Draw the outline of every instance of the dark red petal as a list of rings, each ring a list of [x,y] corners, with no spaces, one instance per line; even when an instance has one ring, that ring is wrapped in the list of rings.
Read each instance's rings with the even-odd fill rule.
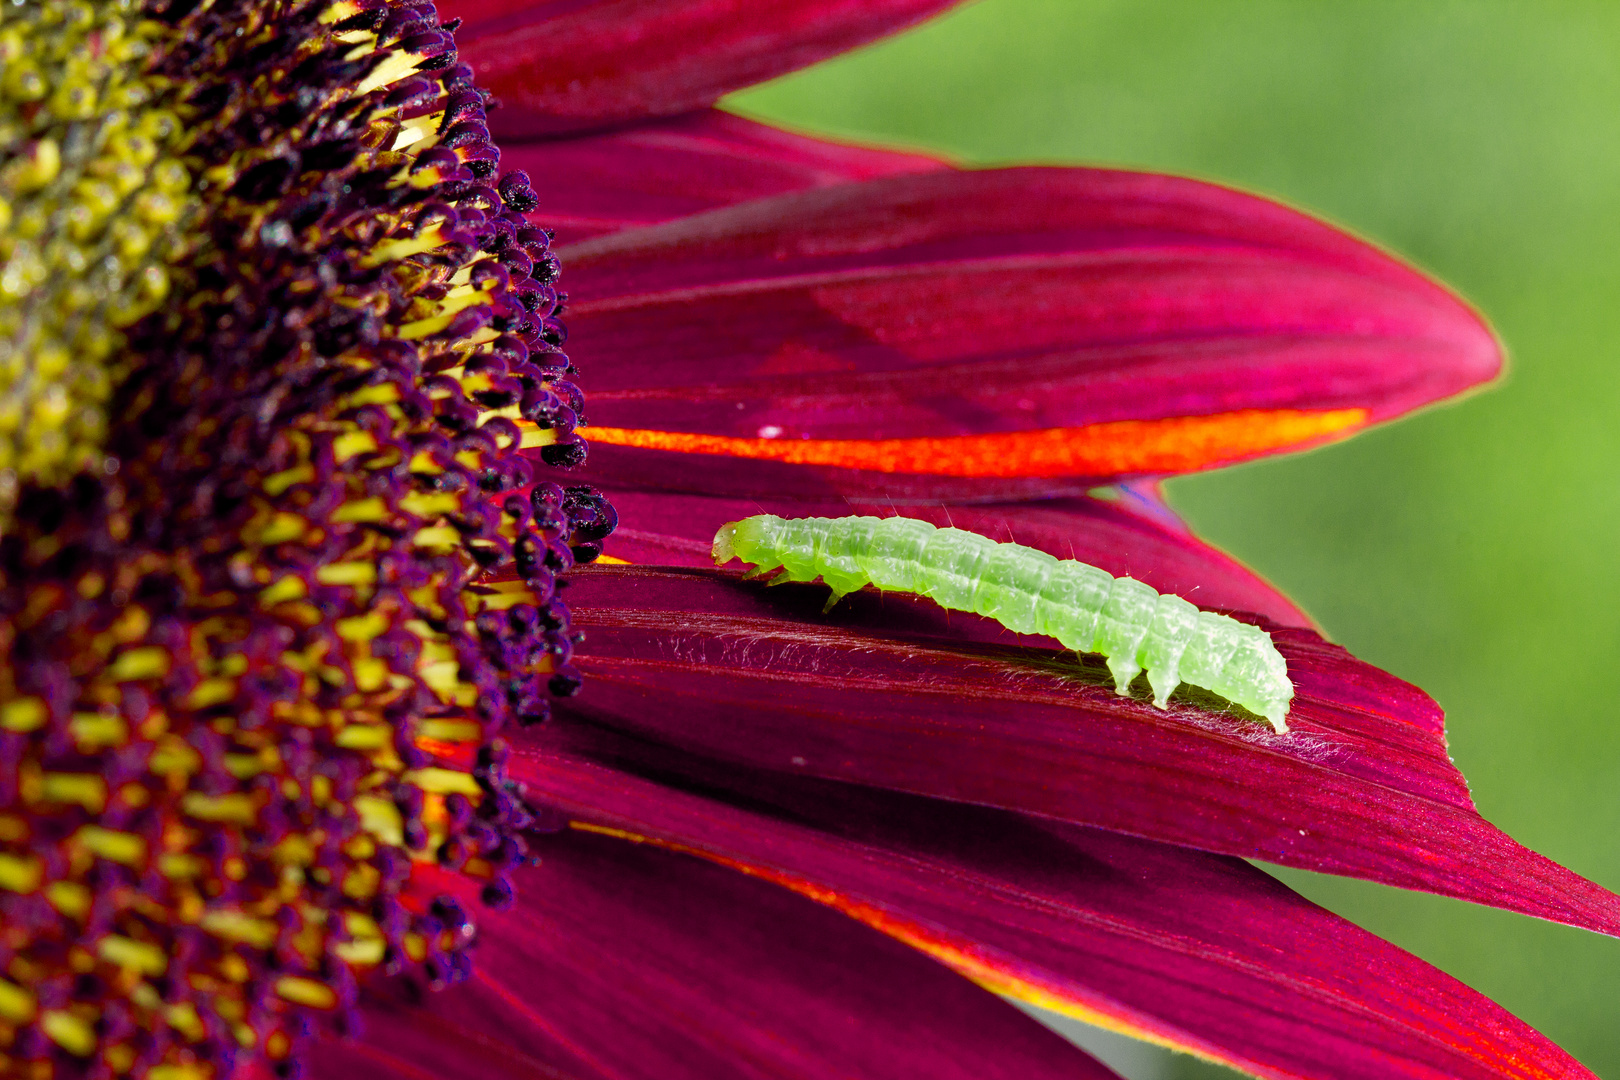
[[[658,1080],[881,1078],[912,1076],[957,1080],[1113,1077],[1111,1072],[1031,1019],[905,946],[791,893],[704,862],[596,835],[568,832],[539,842],[542,866],[518,872],[519,905],[506,914],[480,913],[473,979],[413,1005],[402,998],[368,1010],[364,1048],[318,1055],[317,1075],[346,1078],[355,1056],[386,1054],[446,1080],[507,1076],[517,1058],[520,1075],[538,1075],[527,1062],[546,1062],[568,1076]]]
[[[606,567],[577,574],[569,596],[574,625],[590,643],[576,659],[590,690],[568,703],[564,713],[740,764],[1019,810],[1204,849],[1441,893],[1620,935],[1620,898],[1512,841],[1478,815],[1446,751],[1441,711],[1423,692],[1354,658],[1305,629],[1271,628],[1296,688],[1288,734],[1280,735],[1202,692],[1183,687],[1166,712],[1117,695],[1095,656],[1082,666],[1047,639],[1011,635],[990,621],[898,594],[857,593],[823,616],[824,586],[765,587],[716,571]]]
[[[1258,1075],[1298,1077],[1585,1077],[1590,1075],[1557,1047],[1497,1005],[1429,965],[1307,901],[1240,860],[1007,813],[747,770],[685,770],[677,754],[594,733],[589,744],[540,749],[528,739],[514,759],[513,772],[557,809],[583,823],[686,850],[798,891],[919,948],[982,984],[1038,1004],[1222,1061]],[[733,806],[594,763],[581,754],[625,764],[725,792]]]
[[[527,137],[606,127],[650,116],[671,115],[710,105],[726,93],[808,65],[920,21],[955,4],[954,0],[661,0],[439,0],[440,17],[465,19],[456,36],[461,60],[473,66],[481,86],[497,94],[504,107],[490,114],[490,126],[499,137]]]
[[[591,373],[591,472],[605,483],[735,494],[863,494],[921,501],[1076,491],[1104,479],[1183,472],[1323,442],[1463,390],[1499,371],[1500,350],[1476,314],[1444,289],[1364,243],[1274,203],[1208,184],[1156,175],[1085,169],[1016,169],[903,176],[777,197],[565,248],[574,361]]]
[[[1161,591],[1181,595],[1205,607],[1255,612],[1283,625],[1310,626],[1312,621],[1283,595],[1239,563],[1194,537],[1159,497],[1154,485],[1144,484],[1110,490],[1113,500],[1085,496],[1018,504],[901,507],[845,501],[742,500],[664,492],[610,491],[621,522],[607,545],[609,556],[635,564],[712,566],[712,536],[722,524],[759,513],[774,513],[789,517],[900,514],[1042,549],[1061,558],[1077,558],[1119,576],[1130,575]]]
[[[529,216],[536,223],[555,230],[557,243],[565,244],[626,228],[645,226],[750,200],[829,185],[946,168],[944,163],[925,156],[853,146],[792,134],[711,108],[681,116],[561,141],[506,143],[502,148],[502,166],[545,178],[539,208]]]

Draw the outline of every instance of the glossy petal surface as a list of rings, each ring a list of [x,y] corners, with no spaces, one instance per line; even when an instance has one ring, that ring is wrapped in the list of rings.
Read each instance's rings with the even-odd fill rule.
[[[708,1080],[846,1077],[855,1080],[914,1075],[953,1080],[1066,1078],[1106,1080],[1114,1074],[1039,1024],[908,947],[789,892],[698,860],[598,836],[567,832],[540,843],[543,865],[520,873],[520,905],[505,915],[481,915],[476,969],[470,982],[411,1004],[407,996],[369,1010],[365,1044],[324,1053],[314,1074],[336,1078],[362,1073],[472,1080],[496,1075],[549,1076],[548,1067],[580,1080]]]
[[[905,941],[990,988],[1270,1077],[1514,1077],[1591,1075],[1545,1038],[1454,979],[1298,896],[1239,860],[1018,815],[749,770],[722,769],[659,747],[596,732],[524,739],[513,769],[558,809],[582,822],[692,852],[793,889]]]
[[[902,514],[942,526],[952,525],[1002,541],[1008,540],[1096,565],[1117,576],[1130,575],[1162,592],[1173,592],[1208,608],[1255,612],[1283,625],[1310,626],[1310,619],[1279,592],[1235,560],[1194,537],[1149,486],[1122,489],[1110,500],[1083,496],[1018,504],[892,507],[881,503],[734,499],[677,493],[624,491],[610,493],[621,520],[606,549],[610,555],[635,564],[711,567],[713,533],[724,523],[760,513],[775,513],[786,517]]]
[[[797,69],[918,22],[953,5],[957,0],[646,0],[446,0],[437,6],[442,17],[467,20],[457,35],[461,58],[473,67],[482,86],[494,91],[505,106],[490,118],[492,129],[502,137],[528,137],[607,127],[648,116],[671,115],[710,105],[725,93]]]
[[[1187,471],[1319,443],[1439,399],[1496,374],[1498,346],[1475,314],[1443,289],[1369,246],[1285,207],[1213,185],[1147,174],[1077,169],[1014,169],[902,176],[763,200],[567,247],[573,356],[592,376],[591,472],[606,483],[738,494],[862,494],[923,501],[1078,491],[1102,479]]]
[[[565,705],[565,713],[740,764],[1018,810],[1210,850],[1451,895],[1613,934],[1620,932],[1620,898],[1516,843],[1479,817],[1446,751],[1441,711],[1427,695],[1302,629],[1272,629],[1296,688],[1288,735],[1276,735],[1218,699],[1183,686],[1166,712],[1114,694],[1102,664],[1093,656],[1082,665],[1041,638],[1015,638],[992,622],[900,595],[854,594],[823,617],[824,586],[765,587],[714,571],[609,567],[580,574],[570,594],[575,625],[591,644],[578,660],[592,691]]]
[[[565,140],[509,143],[502,146],[502,166],[546,177],[540,208],[530,216],[536,223],[555,230],[557,243],[565,244],[628,228],[650,225],[751,200],[830,185],[942,169],[946,165],[930,157],[841,144],[789,133],[714,109],[702,109],[689,114]]]

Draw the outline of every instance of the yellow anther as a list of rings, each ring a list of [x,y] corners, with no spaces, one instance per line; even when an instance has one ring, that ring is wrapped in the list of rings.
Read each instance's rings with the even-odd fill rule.
[[[285,601],[301,599],[307,595],[307,587],[302,579],[294,576],[288,576],[275,581],[260,592],[259,603],[261,607],[268,608]]]
[[[412,515],[423,518],[432,518],[441,514],[454,513],[461,508],[461,499],[456,494],[448,492],[413,492],[404,496],[399,500],[401,508]]]
[[[147,976],[160,976],[167,968],[167,959],[163,950],[156,945],[116,935],[109,935],[97,943],[97,954],[110,963],[138,971]]]
[[[334,991],[324,984],[311,979],[292,976],[283,976],[278,979],[274,985],[277,995],[288,1001],[314,1008],[327,1009],[335,1007],[337,1003],[337,997]]]
[[[200,709],[232,701],[236,695],[237,685],[234,679],[224,678],[212,678],[200,682],[187,697],[185,703],[188,708]]]
[[[146,853],[146,842],[141,836],[108,829],[93,825],[85,825],[74,834],[74,839],[87,850],[93,854],[121,864],[134,866],[144,861]]]
[[[411,459],[408,467],[411,472],[432,475],[442,474],[443,470],[430,452],[423,450],[416,453]]]
[[[277,473],[265,478],[262,485],[265,492],[272,497],[278,497],[295,484],[312,482],[315,478],[314,467],[308,463]]]
[[[182,1002],[164,1009],[164,1018],[190,1040],[195,1041],[199,1039],[205,1030],[192,1002]]]
[[[345,562],[325,565],[316,569],[316,580],[322,584],[338,586],[345,585],[361,585],[374,584],[377,579],[377,569],[373,563],[361,562]]]
[[[434,663],[419,665],[418,675],[427,685],[442,696],[454,694],[461,685],[459,678],[459,664],[454,661],[442,661]]]
[[[387,504],[378,496],[363,499],[348,501],[340,505],[331,515],[331,520],[335,523],[350,523],[384,521],[389,515]]]
[[[349,942],[341,942],[332,946],[333,954],[348,963],[360,966],[371,966],[381,964],[386,952],[386,941],[378,937],[357,939]]]
[[[303,517],[294,513],[280,512],[273,517],[253,539],[257,543],[268,545],[292,541],[302,537],[310,530],[310,523]]]
[[[243,793],[231,793],[213,796],[191,791],[183,796],[180,802],[182,812],[192,818],[200,821],[233,823],[246,825],[256,821],[258,814],[258,807],[251,795]]]
[[[340,730],[333,739],[337,746],[348,749],[366,750],[379,749],[392,744],[394,728],[386,724],[349,724]]]
[[[15,893],[23,894],[30,893],[39,887],[42,874],[42,867],[38,859],[31,856],[23,857],[7,854],[0,854],[0,888]]]
[[[443,111],[406,120],[401,125],[392,145],[392,149],[396,151],[412,146],[416,147],[416,153],[433,145],[437,140],[438,127],[443,117]]]
[[[124,744],[128,737],[127,724],[121,716],[96,713],[76,713],[71,716],[69,730],[77,746],[84,751],[91,751],[105,747]]]
[[[542,429],[522,420],[518,425],[520,432],[519,446],[523,449],[530,449],[555,444],[557,437],[555,429]]]
[[[354,807],[360,818],[361,828],[386,844],[398,846],[403,844],[403,821],[397,808],[391,799],[370,795],[362,795],[355,798]]]
[[[227,940],[245,943],[260,948],[269,948],[274,945],[278,935],[278,927],[270,920],[255,918],[235,909],[211,909],[203,914],[198,924],[206,932]]]
[[[399,389],[394,383],[380,383],[364,387],[349,394],[343,399],[345,406],[353,408],[373,404],[391,404],[399,402]]]
[[[44,894],[48,902],[59,912],[72,918],[81,918],[89,911],[92,898],[90,890],[81,883],[69,881],[56,881],[45,887]]]
[[[423,229],[417,236],[383,242],[375,246],[361,261],[362,267],[368,268],[399,260],[409,256],[433,250],[443,245],[446,239],[441,225],[436,224]]]
[[[389,620],[382,612],[371,611],[361,615],[337,620],[334,625],[337,634],[346,640],[357,643],[366,642],[386,632],[389,626]]]
[[[461,541],[461,534],[454,527],[441,525],[424,527],[416,532],[412,538],[415,545],[421,547],[449,548],[458,546]]]
[[[19,156],[8,169],[8,176],[13,190],[20,194],[40,189],[57,178],[61,165],[60,149],[55,139],[45,138],[37,141]]]
[[[212,1075],[211,1067],[190,1063],[181,1064],[164,1064],[153,1066],[147,1073],[149,1080],[209,1080]]]
[[[50,1010],[40,1014],[39,1025],[45,1035],[71,1054],[83,1057],[88,1056],[95,1048],[97,1040],[92,1026],[84,1019],[65,1010]]]
[[[396,335],[405,340],[417,340],[437,334],[446,329],[454,319],[454,314],[443,314],[402,324],[397,328]]]
[[[105,808],[108,792],[105,781],[100,775],[75,773],[45,773],[42,778],[41,792],[44,801],[76,804],[93,813],[99,813]]]
[[[201,756],[195,749],[179,739],[169,738],[159,745],[148,760],[148,768],[155,775],[164,777],[177,776],[188,776],[196,772],[201,764]]]
[[[23,102],[36,101],[44,98],[49,91],[49,85],[44,76],[31,61],[22,60],[11,64],[5,72],[3,87],[8,96]]]
[[[333,440],[332,447],[334,458],[341,465],[360,453],[373,452],[379,448],[374,436],[371,432],[362,430],[343,433]]]
[[[443,794],[458,793],[471,796],[479,796],[483,793],[477,781],[471,774],[455,770],[435,767],[407,771],[402,778],[403,782],[412,784],[431,794]]]
[[[107,677],[114,682],[132,681],[168,675],[172,661],[167,650],[157,646],[144,646],[125,650],[117,656],[107,670]]]
[[[5,979],[0,979],[0,1018],[15,1024],[29,1023],[36,1016],[37,1004],[34,995],[27,990]]]
[[[28,732],[42,727],[48,718],[48,712],[42,699],[31,697],[12,699],[0,705],[0,728],[15,732]]]
[[[431,719],[420,722],[416,731],[420,737],[445,742],[461,742],[478,741],[482,739],[483,733],[481,726],[475,722],[467,720],[453,720]]]
[[[150,225],[159,226],[170,224],[178,219],[182,211],[181,203],[164,193],[156,191],[147,191],[137,198],[134,203],[134,212],[139,219]]]
[[[207,869],[207,863],[199,857],[183,853],[170,853],[162,856],[158,861],[159,872],[170,879],[181,880],[197,877]]]

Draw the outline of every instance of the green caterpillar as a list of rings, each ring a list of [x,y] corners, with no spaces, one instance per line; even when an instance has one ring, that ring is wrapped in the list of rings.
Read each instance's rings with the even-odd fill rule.
[[[712,554],[718,566],[736,558],[756,566],[750,576],[783,570],[772,582],[822,579],[833,590],[826,611],[846,594],[868,585],[927,596],[943,607],[992,617],[1014,632],[1047,634],[1079,653],[1099,653],[1105,656],[1120,695],[1144,668],[1160,709],[1182,681],[1210,690],[1268,720],[1277,732],[1287,732],[1286,718],[1294,691],[1284,662],[1268,634],[1254,626],[1200,609],[1186,600],[1075,560],[1060,560],[1042,551],[904,517],[785,518],[762,514],[724,525],[715,536]]]

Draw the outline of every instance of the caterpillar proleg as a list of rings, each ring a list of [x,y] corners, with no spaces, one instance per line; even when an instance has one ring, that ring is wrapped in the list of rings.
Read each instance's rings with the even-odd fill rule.
[[[1229,617],[1201,610],[1186,600],[1075,560],[1060,560],[1042,551],[904,517],[785,518],[761,515],[726,524],[715,535],[712,554],[718,566],[736,558],[755,566],[750,577],[782,570],[771,582],[822,580],[833,590],[825,611],[845,595],[870,583],[882,590],[916,593],[930,598],[943,607],[992,617],[1014,632],[1046,634],[1078,653],[1103,654],[1121,696],[1139,673],[1146,669],[1156,705],[1163,709],[1181,681],[1205,688],[1265,718],[1277,732],[1287,732],[1286,717],[1294,691],[1283,660],[1267,632]]]

